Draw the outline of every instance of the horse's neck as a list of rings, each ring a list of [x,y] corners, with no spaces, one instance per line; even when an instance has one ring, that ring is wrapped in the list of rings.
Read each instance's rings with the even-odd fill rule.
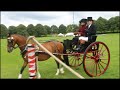
[[[20,41],[22,40],[18,40],[17,44],[19,47],[19,48],[21,51],[24,50],[25,46],[26,48],[26,38],[25,40],[23,39],[21,43]]]

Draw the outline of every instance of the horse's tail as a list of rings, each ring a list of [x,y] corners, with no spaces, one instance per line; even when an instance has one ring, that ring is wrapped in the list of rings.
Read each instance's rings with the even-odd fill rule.
[[[64,60],[67,65],[69,66],[69,64],[68,55],[63,55]],[[64,43],[62,42],[64,47],[63,52],[63,54],[66,54],[66,47]]]

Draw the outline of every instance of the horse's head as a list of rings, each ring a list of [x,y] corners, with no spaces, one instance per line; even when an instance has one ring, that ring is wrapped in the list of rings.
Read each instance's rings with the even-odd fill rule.
[[[7,36],[7,50],[9,53],[12,52],[15,46],[16,42],[15,37],[13,36],[9,33]]]

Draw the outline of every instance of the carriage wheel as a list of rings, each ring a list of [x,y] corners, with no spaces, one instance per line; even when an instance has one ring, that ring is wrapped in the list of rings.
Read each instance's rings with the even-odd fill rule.
[[[102,42],[93,42],[95,43],[91,43],[87,48],[84,54],[83,59],[83,66],[85,71],[88,75],[92,77],[99,76],[102,74],[104,74],[104,73],[107,69],[109,65],[110,59],[110,53],[108,47]]]
[[[68,55],[69,63],[69,64],[71,67],[75,67],[80,66],[83,62],[83,55],[81,55],[81,54],[76,52],[72,52],[71,55]]]

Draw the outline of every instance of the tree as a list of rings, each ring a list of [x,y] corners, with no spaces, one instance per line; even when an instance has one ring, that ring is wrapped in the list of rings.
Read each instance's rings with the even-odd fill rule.
[[[18,33],[17,32],[17,28],[14,26],[9,26],[8,29],[9,33],[14,34]]]
[[[7,27],[3,24],[0,24],[1,31],[0,32],[0,37],[2,38],[7,37],[8,31]]]
[[[97,27],[97,32],[103,33],[107,32],[105,31],[108,30],[106,26],[107,24],[107,20],[101,17],[100,16],[97,20],[96,22],[95,20],[95,23]]]
[[[27,33],[26,26],[22,25],[24,24],[19,24],[21,25],[17,26],[17,34],[23,35],[24,36],[28,36],[30,34]]]
[[[66,29],[66,33],[74,31],[73,30],[73,26],[71,24],[67,26]]]
[[[35,34],[36,32],[35,36],[39,37],[43,35],[46,35],[46,31],[43,26],[44,25],[38,24],[35,26]]]
[[[66,25],[65,27],[62,23],[59,27],[59,31],[57,32],[65,34],[66,32]]]
[[[51,28],[51,33],[53,34],[57,34],[58,32],[58,27],[56,25],[52,25]]]
[[[49,26],[45,25],[44,24],[44,28],[46,32],[46,34],[51,34],[51,28]]]
[[[28,33],[30,36],[34,36],[35,34],[35,29],[33,24],[29,24],[26,29]]]
[[[75,25],[77,24],[72,24],[73,30],[72,28],[72,32],[74,32],[79,29],[79,26]]]
[[[75,24],[71,24],[69,25],[68,25],[66,29],[66,33],[70,32],[74,32],[78,30],[80,28]]]
[[[120,16],[115,16],[117,17],[113,17],[108,20],[109,26],[109,30],[112,32],[114,32],[116,29],[119,33],[120,31],[119,32],[120,24]]]

